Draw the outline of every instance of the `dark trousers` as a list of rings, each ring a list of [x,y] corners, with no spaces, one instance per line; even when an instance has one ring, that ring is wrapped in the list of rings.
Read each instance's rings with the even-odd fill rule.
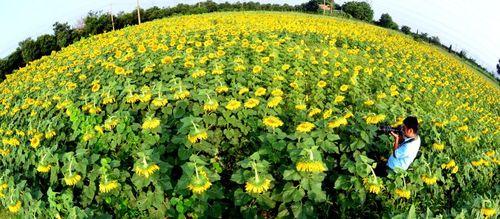
[[[380,177],[386,177],[388,175],[388,171],[391,169],[386,165],[386,162],[378,162],[376,167],[375,170],[374,169],[376,175]]]

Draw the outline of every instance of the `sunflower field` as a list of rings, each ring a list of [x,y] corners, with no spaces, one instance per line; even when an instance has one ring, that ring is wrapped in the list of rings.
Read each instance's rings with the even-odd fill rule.
[[[499,87],[456,58],[434,47],[396,32],[351,20],[295,13],[263,12],[233,12],[173,17],[90,37],[32,63],[10,75],[0,85],[0,206],[10,216],[24,218],[84,218],[111,215],[121,218],[235,218],[420,217],[493,218],[498,216],[500,207],[499,163],[500,121]],[[399,125],[408,114],[419,118],[422,143],[419,154],[407,171],[391,173],[388,177],[377,177],[373,169],[390,155],[392,144],[389,136],[375,134],[380,124]]]

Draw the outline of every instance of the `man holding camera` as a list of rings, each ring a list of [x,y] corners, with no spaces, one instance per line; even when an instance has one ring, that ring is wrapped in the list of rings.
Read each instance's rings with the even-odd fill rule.
[[[394,171],[397,167],[403,170],[407,170],[410,165],[414,160],[418,153],[421,142],[418,132],[419,126],[417,118],[413,116],[409,116],[403,120],[403,126],[395,129],[390,129],[390,134],[394,137],[393,152],[389,158],[386,165],[388,167],[380,167],[379,171],[380,175],[384,176],[388,175],[387,171],[389,170]]]

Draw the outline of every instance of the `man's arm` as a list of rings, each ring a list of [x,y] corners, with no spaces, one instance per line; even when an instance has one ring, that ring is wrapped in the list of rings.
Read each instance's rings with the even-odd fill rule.
[[[400,136],[399,135],[391,131],[391,133],[390,133],[393,137],[394,138],[393,149],[393,153],[394,157],[398,158],[396,156],[395,150],[396,152],[396,150],[399,146],[399,142],[400,138],[399,140]]]

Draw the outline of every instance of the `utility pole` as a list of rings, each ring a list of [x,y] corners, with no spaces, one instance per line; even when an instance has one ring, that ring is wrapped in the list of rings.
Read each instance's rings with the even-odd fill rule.
[[[325,14],[326,0],[323,0],[323,16]]]
[[[334,5],[334,0],[331,0],[330,13],[332,16],[333,14],[333,12],[335,4]]]
[[[138,20],[138,24],[141,24],[140,7],[139,4],[139,0],[137,0],[137,12]]]
[[[113,16],[114,18],[112,10],[112,4],[110,4],[110,9],[111,7],[110,11],[110,15],[112,24],[112,30],[115,31],[114,19]]]

